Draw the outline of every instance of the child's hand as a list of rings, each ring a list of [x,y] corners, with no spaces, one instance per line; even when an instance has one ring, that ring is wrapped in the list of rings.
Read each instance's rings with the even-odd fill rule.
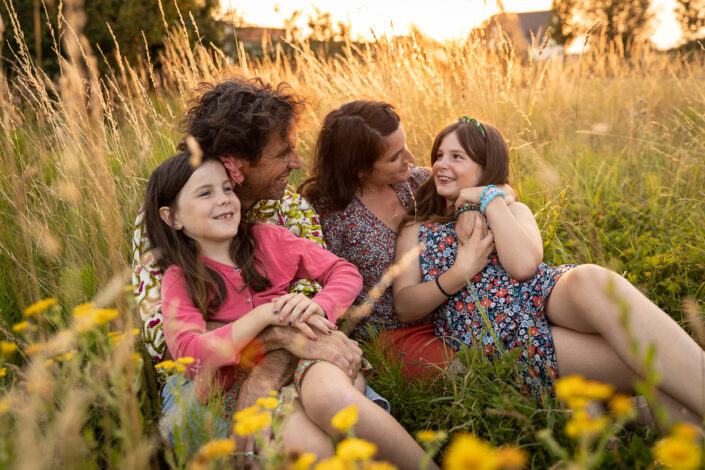
[[[302,294],[288,294],[278,298],[273,302],[273,306],[275,318],[272,324],[286,324],[289,326],[298,328],[311,339],[316,340],[317,336],[311,328],[314,328],[326,334],[330,334],[331,331],[337,329],[336,325],[326,318],[325,313],[321,307],[313,300]]]

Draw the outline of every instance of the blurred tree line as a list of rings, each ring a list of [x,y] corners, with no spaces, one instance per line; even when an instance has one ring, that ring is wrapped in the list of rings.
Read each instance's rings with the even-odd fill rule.
[[[654,15],[650,0],[552,0],[553,12],[549,27],[553,38],[560,44],[565,44],[585,35],[590,31],[594,35],[604,35],[608,43],[619,40],[627,49],[635,40],[646,40],[651,32],[650,22]],[[675,13],[686,41],[693,41],[703,36],[705,25],[705,0],[676,0]]]
[[[217,23],[213,21],[213,14],[219,4],[218,0],[86,0],[82,7],[85,13],[84,34],[99,57],[101,53],[112,63],[117,42],[122,56],[132,61],[145,56],[147,50],[154,61],[163,45],[165,26],[170,27],[182,21],[194,32],[192,41],[201,41],[205,44],[211,42],[219,46],[222,42],[222,32]],[[61,53],[61,39],[63,35],[73,34],[64,22],[63,15],[68,3],[54,0],[3,0],[0,10],[0,31],[4,27],[0,48],[3,69],[12,73],[14,54],[19,49],[18,38],[26,44],[30,55],[49,76],[54,76],[59,68],[57,52]],[[16,17],[16,22],[11,19],[11,15]],[[195,31],[201,36],[196,38]]]

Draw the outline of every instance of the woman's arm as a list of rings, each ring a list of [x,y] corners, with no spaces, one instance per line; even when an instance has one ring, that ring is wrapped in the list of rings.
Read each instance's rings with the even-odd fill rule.
[[[414,255],[409,264],[393,282],[393,295],[395,312],[400,321],[407,323],[421,319],[449,299],[438,287],[437,282],[446,293],[453,295],[466,285],[468,281],[483,269],[493,248],[491,233],[483,238],[481,220],[477,217],[475,228],[471,237],[465,244],[459,246],[454,265],[448,270],[440,275],[437,280],[422,282],[422,276],[419,257]],[[409,251],[417,248],[418,240],[419,224],[402,227],[397,240],[396,253],[397,259]]]

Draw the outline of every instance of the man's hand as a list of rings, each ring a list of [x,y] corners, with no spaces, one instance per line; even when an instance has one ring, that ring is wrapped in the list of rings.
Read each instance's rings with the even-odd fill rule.
[[[259,337],[267,350],[280,349],[285,349],[295,356],[304,359],[327,361],[339,367],[354,380],[360,365],[362,351],[356,341],[350,339],[339,331],[332,331],[330,335],[324,334],[319,336],[317,341],[310,340],[302,333],[294,328],[282,327],[269,327],[261,333]]]

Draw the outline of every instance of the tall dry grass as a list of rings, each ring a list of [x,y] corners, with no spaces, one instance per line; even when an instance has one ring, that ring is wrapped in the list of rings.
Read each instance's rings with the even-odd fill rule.
[[[131,224],[141,204],[146,178],[156,163],[172,153],[181,136],[175,125],[199,81],[216,82],[236,73],[275,82],[286,81],[310,101],[299,134],[299,151],[308,163],[320,122],[328,111],[349,100],[363,98],[389,101],[398,109],[418,164],[428,164],[430,143],[439,129],[457,116],[470,115],[494,124],[503,131],[512,148],[513,179],[520,196],[535,210],[546,240],[547,262],[597,262],[621,271],[680,321],[684,299],[691,299],[690,311],[702,312],[705,295],[705,97],[703,56],[679,57],[640,47],[629,52],[596,47],[571,60],[531,61],[504,42],[495,50],[473,41],[440,44],[421,36],[380,40],[362,47],[349,44],[344,55],[331,58],[319,57],[305,44],[295,44],[293,57],[274,47],[266,58],[255,61],[242,53],[234,59],[207,45],[190,46],[188,38],[196,33],[183,27],[165,32],[166,48],[156,67],[157,58],[145,56],[139,65],[129,63],[117,54],[109,74],[99,76],[96,63],[102,59],[80,33],[86,19],[76,1],[67,1],[59,31],[51,32],[57,50],[62,51],[61,76],[52,79],[35,66],[26,48],[3,52],[12,65],[11,77],[0,75],[0,306],[4,339],[21,345],[23,352],[4,356],[9,365],[0,387],[9,409],[0,416],[0,467],[58,468],[75,461],[94,466],[142,468],[153,464],[158,441],[147,405],[141,363],[131,355],[138,349],[129,339],[118,344],[105,335],[106,325],[84,333],[67,327],[72,306],[93,299],[101,306],[117,307],[121,315],[110,324],[113,330],[129,331],[137,322],[120,287],[128,282]],[[13,332],[10,326],[22,320],[21,310],[39,298],[54,296],[60,301],[45,318],[28,320],[39,329]],[[27,346],[49,342],[50,346],[30,357]],[[17,34],[16,18],[4,34]],[[72,360],[56,361],[72,350]]]

